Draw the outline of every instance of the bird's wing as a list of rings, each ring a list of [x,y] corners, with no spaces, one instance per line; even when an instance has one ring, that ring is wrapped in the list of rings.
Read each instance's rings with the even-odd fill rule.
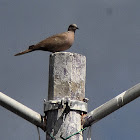
[[[35,45],[39,47],[43,47],[47,48],[48,45],[48,47],[55,46],[53,47],[57,46],[61,46],[67,42],[68,41],[67,32],[65,32],[63,33],[54,35],[50,37],[45,39],[45,40],[42,41]]]

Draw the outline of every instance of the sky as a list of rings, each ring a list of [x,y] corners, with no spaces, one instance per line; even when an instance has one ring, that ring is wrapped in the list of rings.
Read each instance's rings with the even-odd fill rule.
[[[69,1],[61,0],[62,1],[55,0],[51,1],[45,0],[26,0],[22,1],[16,0],[0,0],[0,67],[0,91],[18,101],[37,112],[43,115],[43,99],[47,98],[48,86],[49,57],[50,53],[41,51],[32,52],[22,56],[15,57],[14,54],[27,49],[29,45],[35,44],[44,39],[54,34],[66,31],[69,25],[73,23],[77,24],[80,30],[76,31],[74,45],[66,52],[72,52],[81,54],[85,56],[87,60],[86,81],[86,97],[90,99],[88,103],[89,112],[94,109],[140,82],[140,20],[139,16],[140,10],[140,0],[99,0],[77,1],[73,0]],[[91,138],[95,140],[140,140],[140,131],[140,102],[139,98],[101,120],[93,125],[91,129]],[[0,139],[5,140],[27,140],[29,139],[38,140],[38,135],[36,127],[30,123],[0,106]],[[45,140],[45,133],[40,129],[41,136],[41,140]],[[84,135],[84,139],[86,139],[87,132],[85,130]]]

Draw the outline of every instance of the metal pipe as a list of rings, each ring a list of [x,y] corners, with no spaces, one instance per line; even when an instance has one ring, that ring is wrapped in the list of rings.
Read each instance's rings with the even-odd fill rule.
[[[128,103],[132,101],[140,96],[140,83],[136,85],[126,91],[125,91],[114,98],[110,100],[104,104],[95,109],[87,114],[83,116],[82,120],[82,124],[85,126],[83,127],[87,127],[93,124],[94,123],[95,123],[108,115],[113,112],[122,107]]]
[[[13,99],[6,95],[1,92],[0,93],[0,105],[14,113],[30,122],[35,125],[43,129],[44,131],[45,129],[45,122],[43,117],[38,113],[29,108]]]

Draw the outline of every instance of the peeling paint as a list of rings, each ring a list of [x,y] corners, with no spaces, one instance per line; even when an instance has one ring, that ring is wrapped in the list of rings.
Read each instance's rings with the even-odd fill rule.
[[[117,100],[117,106],[122,106],[124,103],[124,96],[126,92],[125,90],[124,92],[114,98],[118,99]]]

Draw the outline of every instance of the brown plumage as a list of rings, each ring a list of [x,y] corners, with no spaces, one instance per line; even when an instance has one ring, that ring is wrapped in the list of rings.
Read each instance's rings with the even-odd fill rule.
[[[52,52],[55,53],[53,52],[58,52],[63,51],[69,49],[72,45],[74,41],[74,37],[76,29],[79,29],[76,24],[72,24],[68,27],[68,31],[66,32],[65,32],[58,34],[52,36],[47,38],[44,40],[40,42],[35,45],[28,46],[30,47],[26,50],[22,52],[15,54],[15,56],[21,55],[27,53],[37,50],[40,50]]]

